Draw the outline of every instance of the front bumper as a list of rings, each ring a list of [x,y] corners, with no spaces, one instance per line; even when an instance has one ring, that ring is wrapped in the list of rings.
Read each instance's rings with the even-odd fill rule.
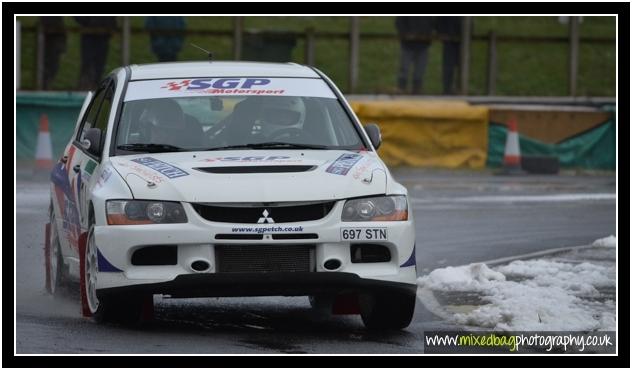
[[[214,286],[214,291],[223,291],[222,295],[243,295],[239,293],[231,294],[236,280],[250,276],[239,276],[235,273],[226,274],[216,273],[215,246],[248,245],[310,245],[314,247],[314,270],[305,275],[317,282],[321,279],[328,279],[330,274],[345,274],[349,276],[337,282],[343,285],[347,284],[347,279],[361,279],[414,285],[417,279],[414,258],[414,247],[415,239],[412,212],[407,221],[358,223],[339,221],[344,201],[339,201],[326,218],[308,222],[258,225],[254,224],[239,225],[207,221],[198,215],[189,203],[183,203],[189,223],[177,224],[110,226],[96,226],[94,232],[100,260],[97,288],[100,292],[113,288],[160,285],[164,289],[182,289],[185,282],[197,287],[199,281]],[[350,242],[341,239],[341,227],[387,227],[387,241],[361,241],[366,244],[379,244],[388,248],[392,257],[389,262],[364,263],[351,263]],[[132,254],[139,248],[161,245],[177,245],[177,263],[173,265],[139,266],[131,264]],[[218,234],[242,235],[244,230],[261,227],[270,226],[281,229],[280,231],[263,232],[264,236],[278,234],[317,234],[317,238],[306,240],[297,239],[277,240],[266,238],[259,240],[216,240]],[[255,285],[285,285],[285,289],[278,290],[281,295],[295,291],[291,284],[276,280],[275,273],[256,274]],[[191,269],[191,261],[203,259],[210,263],[210,269],[204,273],[197,273]],[[325,261],[334,258],[342,263],[336,271],[328,271],[324,266]],[[285,277],[291,280],[301,277],[300,273],[294,272]],[[218,287],[223,284],[229,287],[224,291]]]
[[[103,296],[121,294],[165,294],[175,298],[210,297],[272,296],[297,296],[327,294],[365,293],[397,292],[401,294],[416,295],[416,285],[405,283],[372,279],[364,279],[353,273],[333,272],[274,272],[272,273],[244,273],[196,274],[181,275],[170,281],[158,283],[150,283],[103,289],[98,290],[98,295]]]

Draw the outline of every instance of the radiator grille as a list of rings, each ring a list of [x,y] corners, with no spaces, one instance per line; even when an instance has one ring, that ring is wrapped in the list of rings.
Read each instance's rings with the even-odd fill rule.
[[[326,217],[335,205],[335,201],[296,205],[252,206],[225,206],[194,203],[193,206],[197,213],[207,220],[216,222],[233,223],[251,223],[256,224],[263,216],[264,211],[275,223],[285,223],[318,220]]]
[[[221,273],[274,272],[309,272],[315,270],[314,255],[314,245],[309,245],[215,245],[217,272]]]

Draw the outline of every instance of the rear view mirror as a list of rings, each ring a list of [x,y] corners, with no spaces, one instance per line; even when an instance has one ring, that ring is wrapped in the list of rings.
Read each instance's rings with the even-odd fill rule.
[[[215,97],[211,97],[210,104],[212,112],[213,111],[222,111],[223,109],[223,100],[222,102],[221,98]]]
[[[380,129],[378,125],[374,123],[369,123],[371,124],[368,124],[364,127],[369,137],[372,144],[376,150],[378,149],[381,144],[382,139]]]

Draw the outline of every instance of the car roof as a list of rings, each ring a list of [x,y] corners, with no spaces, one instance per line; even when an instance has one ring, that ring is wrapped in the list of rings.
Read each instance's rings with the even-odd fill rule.
[[[321,78],[314,70],[309,67],[293,63],[279,63],[231,61],[214,61],[210,62],[206,62],[184,62],[162,63],[135,65],[130,65],[131,72],[131,76],[130,80],[137,80],[156,79],[210,77],[284,77]]]

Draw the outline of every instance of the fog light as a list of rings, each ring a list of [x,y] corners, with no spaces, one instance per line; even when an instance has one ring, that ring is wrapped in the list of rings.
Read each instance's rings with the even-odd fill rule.
[[[337,259],[330,259],[326,261],[325,261],[324,265],[325,269],[330,270],[337,270],[341,265],[341,261]]]

